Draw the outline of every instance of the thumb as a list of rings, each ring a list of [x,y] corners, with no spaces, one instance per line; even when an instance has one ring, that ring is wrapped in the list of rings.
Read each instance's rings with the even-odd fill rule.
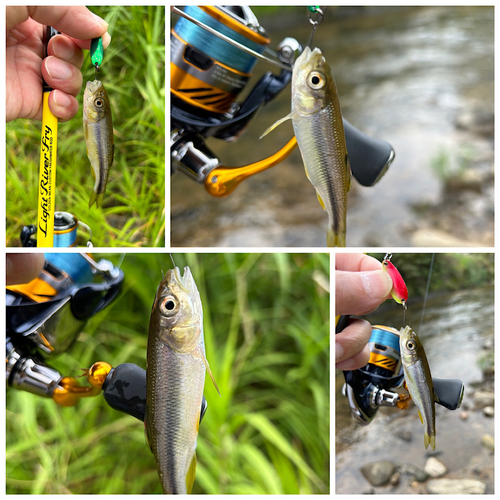
[[[96,38],[104,35],[109,25],[101,18],[93,13],[83,6],[51,6],[49,7],[41,6],[27,8],[30,17],[39,23],[53,27],[59,31],[69,36],[77,39],[86,40]]]
[[[335,278],[336,288],[336,315],[343,314],[349,314],[360,315],[365,314],[374,310],[389,297],[393,284],[389,274],[382,270],[357,272],[336,271]]]

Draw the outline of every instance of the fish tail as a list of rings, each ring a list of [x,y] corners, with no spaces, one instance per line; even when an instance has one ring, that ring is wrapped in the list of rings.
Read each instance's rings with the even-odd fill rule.
[[[98,208],[101,206],[104,194],[105,193],[99,193],[99,194],[94,191],[93,191],[90,198],[89,203],[89,208],[95,203]]]
[[[335,232],[332,228],[329,228],[327,234],[327,246],[330,247],[345,247],[346,245],[346,236],[345,231],[339,233]]]
[[[424,443],[426,450],[429,444],[430,444],[434,452],[435,448],[435,435],[430,435],[425,432],[424,435]]]

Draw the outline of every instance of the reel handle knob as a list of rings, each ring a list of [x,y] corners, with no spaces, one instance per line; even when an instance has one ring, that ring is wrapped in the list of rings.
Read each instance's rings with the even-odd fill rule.
[[[356,179],[361,185],[369,187],[377,183],[387,170],[394,159],[395,153],[391,145],[384,141],[370,137],[356,128],[346,120],[343,119],[347,149],[352,173]]]
[[[464,386],[461,380],[455,379],[441,379],[433,378],[434,389],[438,399],[435,402],[450,410],[457,410],[461,405],[464,392]]]

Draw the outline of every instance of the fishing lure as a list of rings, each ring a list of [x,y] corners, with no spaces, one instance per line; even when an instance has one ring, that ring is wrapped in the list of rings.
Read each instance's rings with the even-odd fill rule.
[[[393,254],[387,253],[382,263],[382,269],[387,272],[391,278],[393,283],[393,287],[391,291],[392,298],[398,303],[402,304],[406,310],[406,303],[408,299],[408,291],[404,280],[399,272],[395,266],[391,263],[392,255]]]

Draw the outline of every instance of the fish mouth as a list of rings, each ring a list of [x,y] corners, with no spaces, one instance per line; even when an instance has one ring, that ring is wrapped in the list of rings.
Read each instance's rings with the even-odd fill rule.
[[[102,86],[102,82],[101,81],[96,79],[97,80],[91,81],[87,81],[86,85],[86,89],[92,94],[98,91],[101,86]]]
[[[170,284],[175,283],[187,292],[191,291],[194,280],[191,273],[190,268],[186,266],[184,269],[184,275],[181,274],[179,267],[176,267],[167,271],[165,278],[165,282]]]

